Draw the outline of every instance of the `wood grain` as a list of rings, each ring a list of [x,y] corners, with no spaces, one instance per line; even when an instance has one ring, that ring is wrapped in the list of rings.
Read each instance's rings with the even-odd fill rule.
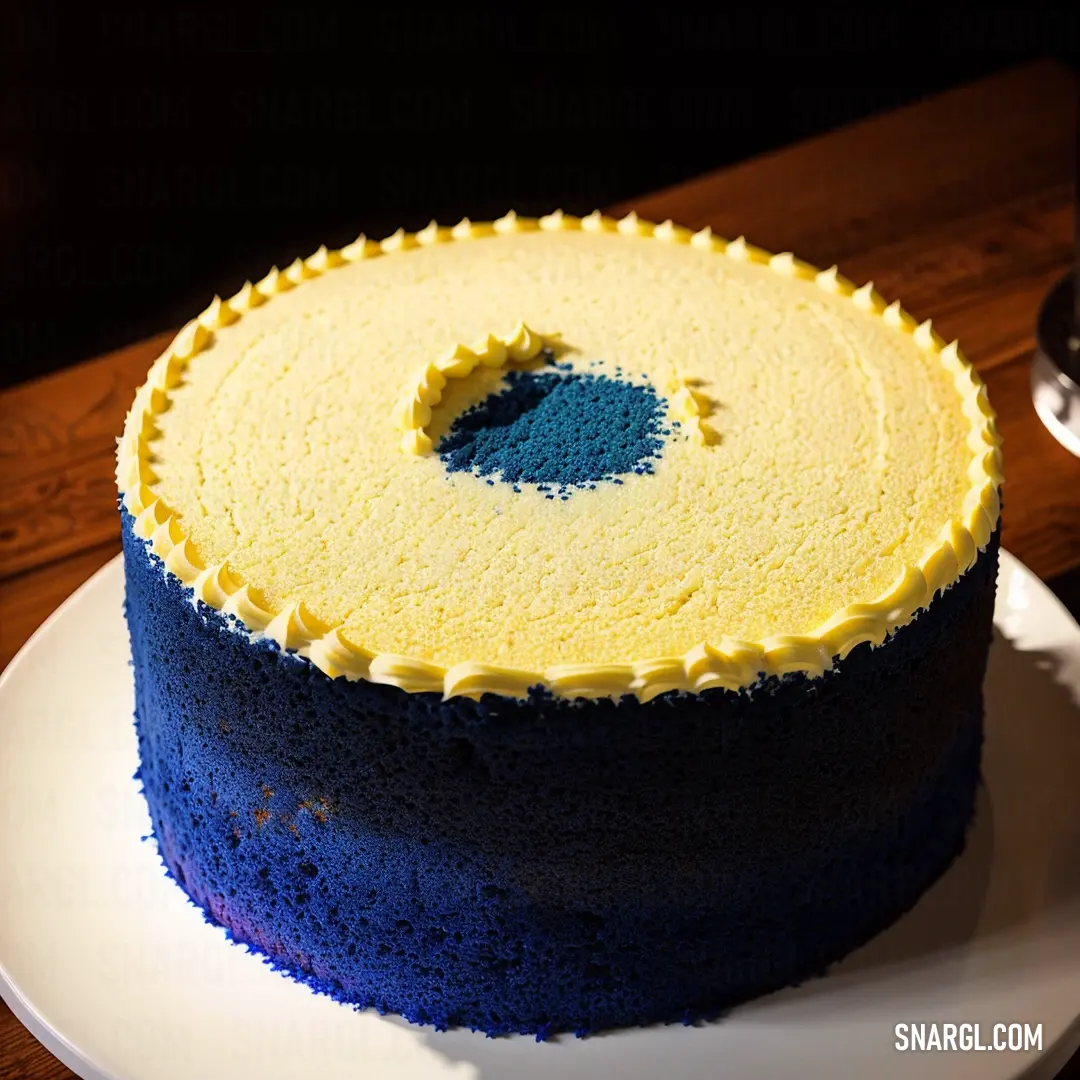
[[[0,581],[0,610],[3,614],[0,624],[0,668],[5,667],[40,624],[77,588],[120,551],[119,538],[79,552],[58,562],[50,563]]]
[[[1050,285],[1069,267],[1073,255],[1074,205],[1070,181],[1075,130],[1075,82],[1067,71],[1048,63],[1031,65],[616,208],[613,214],[635,209],[643,216],[738,235],[776,251],[791,249],[822,266],[836,262],[855,281],[873,280],[885,297],[899,297],[918,318],[930,317],[947,339],[957,337],[986,380],[1006,442],[1004,543],[1043,578],[1080,567],[1080,461],[1062,449],[1043,428],[1031,405],[1028,384],[1036,312]],[[161,336],[2,394],[0,405],[0,666],[5,664],[38,624],[78,585],[120,550],[112,475],[114,442],[135,389],[170,336]],[[0,1077],[52,1080],[74,1076],[36,1043],[0,1004]],[[1080,1076],[1080,1056],[1061,1075]]]
[[[116,440],[138,384],[143,383],[148,368],[172,338],[168,332],[134,346],[9,390],[0,397],[0,471],[4,478],[0,501],[0,580],[119,537],[112,472]]]
[[[78,1080],[75,1073],[71,1072],[29,1034],[4,1003],[0,1000],[0,1080]]]
[[[954,220],[1063,183],[1073,168],[1075,121],[1075,80],[1066,69],[1048,62],[1016,69],[830,134],[616,207],[618,213],[634,209],[650,221],[676,217],[682,224],[699,228],[709,224],[723,236],[745,234],[749,240],[775,252],[793,248],[807,259],[834,263]]]

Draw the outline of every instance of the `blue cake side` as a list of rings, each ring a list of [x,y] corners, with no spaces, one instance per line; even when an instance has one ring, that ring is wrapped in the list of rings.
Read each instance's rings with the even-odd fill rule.
[[[463,1025],[493,1034],[576,1032],[716,1015],[732,1005],[820,973],[906,912],[960,852],[974,807],[982,738],[982,681],[990,642],[998,546],[997,533],[969,572],[881,647],[859,646],[822,678],[768,678],[749,691],[569,702],[539,690],[523,701],[486,695],[478,701],[329,678],[302,659],[238,631],[164,570],[123,514],[127,611],[134,665],[141,777],[162,856],[177,881],[209,917],[319,991],[442,1028]]]

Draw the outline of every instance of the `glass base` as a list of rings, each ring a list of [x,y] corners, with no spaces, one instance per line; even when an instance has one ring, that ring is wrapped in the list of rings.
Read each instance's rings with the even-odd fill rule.
[[[1037,348],[1031,371],[1031,389],[1034,406],[1041,420],[1058,442],[1075,455],[1080,457],[1080,386],[1074,377],[1080,364],[1080,356],[1074,323],[1074,293],[1073,278],[1071,274],[1061,280],[1048,295],[1040,311],[1037,330]]]

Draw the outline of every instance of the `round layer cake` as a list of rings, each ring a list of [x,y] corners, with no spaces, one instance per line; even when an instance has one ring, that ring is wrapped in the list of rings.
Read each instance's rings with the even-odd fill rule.
[[[732,1005],[817,974],[904,913],[962,850],[978,784],[985,672],[996,578],[1001,449],[984,388],[960,350],[875,292],[793,258],[672,225],[558,214],[427,229],[318,253],[210,305],[156,362],[129,415],[117,454],[142,782],[166,867],[206,915],[298,978],[343,1000],[441,1026],[543,1035],[714,1016]]]

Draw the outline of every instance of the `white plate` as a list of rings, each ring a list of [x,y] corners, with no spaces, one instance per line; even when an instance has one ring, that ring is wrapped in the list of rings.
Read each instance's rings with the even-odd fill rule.
[[[987,683],[986,784],[967,851],[910,914],[820,980],[755,1001],[713,1025],[638,1029],[578,1040],[568,1035],[542,1045],[525,1036],[492,1040],[465,1031],[442,1033],[339,1005],[274,972],[204,919],[165,873],[148,834],[151,822],[132,776],[137,764],[127,637],[121,611],[122,567],[115,559],[45,622],[0,680],[0,990],[15,1013],[56,1056],[88,1080],[367,1078],[380,1080],[625,1077],[830,1077],[1006,1078],[1028,1073],[1051,1076],[1080,1042],[1080,629],[1049,591],[1012,557],[1003,555],[992,658]],[[905,1022],[981,1023],[981,1040],[989,1043],[995,1022],[1042,1024],[1043,1052],[898,1052],[894,1026]]]

